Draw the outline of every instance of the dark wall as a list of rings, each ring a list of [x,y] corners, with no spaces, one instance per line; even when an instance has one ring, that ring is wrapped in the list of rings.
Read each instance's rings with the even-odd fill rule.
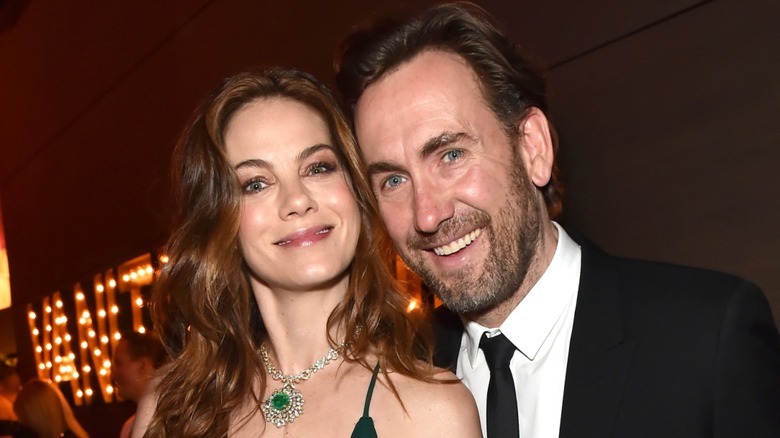
[[[17,352],[14,326],[13,325],[13,310],[11,307],[6,309],[0,310],[0,354],[5,355]]]
[[[0,187],[14,303],[13,314],[21,366],[31,375],[34,366],[23,306],[144,252],[158,249],[166,238],[169,198],[167,179],[170,150],[194,107],[221,78],[251,66],[277,64],[300,67],[332,83],[332,51],[353,26],[371,16],[417,9],[433,1],[257,2],[231,0],[193,2],[105,2],[89,5],[31,1],[13,26],[0,32]],[[544,1],[485,0],[481,1],[549,72],[552,111],[562,139],[561,158],[569,190],[564,219],[613,253],[719,269],[755,280],[769,296],[776,320],[780,321],[780,235],[780,176],[780,133],[773,124],[780,109],[780,25],[780,3],[774,0]]]
[[[780,136],[774,116],[780,113],[780,26],[780,1],[715,1],[688,11],[551,70],[553,113],[561,131],[565,177],[570,187],[565,218],[614,253],[716,269],[740,275],[756,282],[770,298],[776,323],[780,321],[780,232],[776,229],[780,219]]]

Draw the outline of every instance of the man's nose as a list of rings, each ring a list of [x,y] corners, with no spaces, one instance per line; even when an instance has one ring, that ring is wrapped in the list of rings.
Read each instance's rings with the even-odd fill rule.
[[[447,190],[437,187],[432,184],[423,184],[415,187],[414,210],[415,228],[422,233],[433,233],[437,231],[441,223],[453,217],[454,213],[454,204]]]

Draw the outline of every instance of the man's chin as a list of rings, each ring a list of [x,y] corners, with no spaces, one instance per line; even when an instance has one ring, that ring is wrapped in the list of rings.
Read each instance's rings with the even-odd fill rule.
[[[442,296],[440,293],[439,296],[446,307],[458,314],[463,314],[467,316],[472,315],[477,315],[482,314],[491,310],[498,304],[492,301],[494,300],[486,300],[471,296]]]

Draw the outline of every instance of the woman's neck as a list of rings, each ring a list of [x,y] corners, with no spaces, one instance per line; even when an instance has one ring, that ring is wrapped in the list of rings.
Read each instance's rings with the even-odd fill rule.
[[[330,347],[327,335],[327,322],[330,315],[346,294],[349,277],[345,276],[338,281],[321,289],[302,291],[288,291],[253,283],[253,289],[264,324],[268,333],[268,339],[265,344],[274,365],[285,374],[295,374],[307,368],[325,355]],[[337,342],[344,336],[342,327],[334,327],[330,333]]]

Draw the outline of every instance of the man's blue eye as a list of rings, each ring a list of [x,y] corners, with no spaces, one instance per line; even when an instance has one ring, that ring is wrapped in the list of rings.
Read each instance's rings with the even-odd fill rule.
[[[406,179],[399,175],[394,175],[392,176],[391,176],[385,180],[385,186],[389,188],[393,188],[398,186],[404,182],[405,180]]]
[[[458,149],[454,149],[454,150],[447,151],[444,155],[443,160],[446,162],[454,161],[460,159],[463,155],[464,154],[463,150]]]

